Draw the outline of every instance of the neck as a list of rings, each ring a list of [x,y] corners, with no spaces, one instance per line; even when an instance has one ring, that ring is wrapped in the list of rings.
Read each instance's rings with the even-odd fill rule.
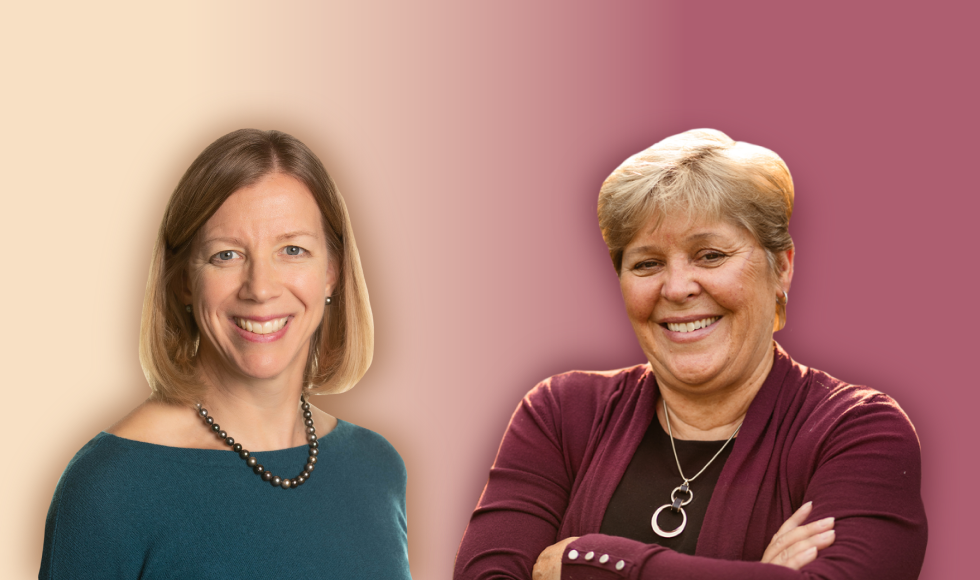
[[[728,439],[745,418],[748,408],[765,381],[773,365],[774,351],[770,351],[753,370],[748,379],[732,386],[704,391],[700,389],[677,388],[660,383],[660,395],[657,401],[657,416],[664,430],[668,429],[663,407],[665,401],[670,413],[670,428],[674,438],[684,440],[718,441]]]
[[[300,408],[300,401],[302,393],[302,377],[276,377],[268,379],[256,379],[223,372],[221,368],[209,363],[208,357],[200,357],[199,375],[205,386],[200,402],[228,434],[252,451],[276,450],[305,445],[305,426]]]

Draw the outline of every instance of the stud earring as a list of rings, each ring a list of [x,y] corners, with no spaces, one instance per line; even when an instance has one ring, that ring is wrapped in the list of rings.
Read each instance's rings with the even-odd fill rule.
[[[783,294],[783,298],[784,298],[782,302],[779,302],[777,297],[777,303],[784,306],[789,303],[788,302],[788,294],[784,289]]]
[[[331,296],[327,296],[325,300],[325,304],[329,306],[330,305],[332,304],[332,298]]]
[[[192,306],[189,304],[185,306],[185,308],[186,312],[191,313],[192,311]]]

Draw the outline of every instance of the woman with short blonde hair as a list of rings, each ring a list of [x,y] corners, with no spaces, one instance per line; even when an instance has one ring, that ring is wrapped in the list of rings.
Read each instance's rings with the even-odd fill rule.
[[[373,321],[360,261],[344,202],[320,161],[302,142],[282,132],[242,129],[219,138],[197,157],[179,182],[167,206],[152,257],[141,328],[140,357],[152,393],[145,403],[84,446],[69,463],[59,482],[48,514],[40,578],[238,578],[262,575],[353,578],[409,578],[405,505],[406,473],[400,456],[380,435],[335,418],[311,405],[307,397],[315,392],[337,393],[351,388],[370,366],[373,350]]]
[[[617,275],[629,320],[648,362],[608,372],[570,372],[547,379],[527,394],[513,415],[457,555],[455,580],[486,578],[550,580],[579,578],[776,580],[807,579],[913,580],[922,566],[927,534],[920,489],[921,460],[916,432],[897,403],[878,391],[850,384],[795,362],[772,338],[784,326],[796,251],[788,230],[794,199],[793,183],[783,160],[767,149],[732,140],[719,131],[701,129],[672,136],[627,159],[601,186],[598,208],[599,224]]]

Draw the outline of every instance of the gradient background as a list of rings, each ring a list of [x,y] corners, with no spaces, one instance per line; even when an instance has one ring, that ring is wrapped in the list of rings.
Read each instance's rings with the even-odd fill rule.
[[[797,208],[791,229],[798,248],[788,327],[776,336],[797,360],[896,397],[918,428],[924,456],[923,489],[931,535],[922,579],[955,578],[973,569],[978,510],[976,332],[978,190],[972,174],[978,148],[976,8],[965,3],[716,1],[504,2],[483,5],[437,0],[344,3],[221,1],[145,6],[127,2],[48,3],[0,7],[2,280],[0,295],[7,331],[0,336],[3,399],[0,576],[26,578],[37,575],[45,514],[57,479],[75,450],[149,394],[137,361],[138,324],[149,255],[165,202],[185,167],[214,137],[243,126],[284,129],[317,150],[342,189],[351,211],[374,307],[378,340],[374,367],[353,392],[316,401],[324,410],[387,436],[403,455],[409,471],[410,558],[415,579],[449,579],[458,543],[510,415],[521,396],[542,377],[574,368],[607,369],[642,362],[595,220],[595,197],[602,179],[625,157],[672,133],[708,126],[781,153],[796,178]]]

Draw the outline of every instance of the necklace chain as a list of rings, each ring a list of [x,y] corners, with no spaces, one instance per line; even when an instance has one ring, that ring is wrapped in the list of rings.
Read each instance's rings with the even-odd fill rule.
[[[740,422],[732,434],[715,454],[699,472],[690,478],[684,476],[676,449],[671,427],[668,408],[664,399],[663,401],[664,414],[673,453],[680,476],[683,480],[682,484],[674,489],[671,493],[671,503],[664,504],[655,511],[651,519],[651,525],[654,532],[662,537],[669,538],[679,535],[686,528],[687,518],[686,513],[683,507],[693,501],[694,494],[690,487],[690,483],[698,477],[719,457],[722,452],[738,433],[744,421]],[[661,512],[666,509],[670,509],[675,514],[679,513],[682,517],[682,523],[673,530],[663,530],[658,523],[658,518]],[[678,494],[683,494],[686,498],[678,497]]]
[[[309,479],[318,459],[318,443],[312,417],[311,407],[304,395],[300,401],[306,428],[306,437],[309,448],[307,463],[300,474],[292,479],[276,476],[259,464],[257,458],[252,455],[223,430],[215,420],[199,402],[196,406],[197,413],[218,438],[222,440],[227,446],[231,447],[262,480],[268,482],[273,486],[285,489],[294,488],[304,483]]]
[[[713,457],[709,461],[697,474],[690,478],[686,478],[683,473],[676,450],[669,417],[669,413],[665,400],[662,400],[664,412],[673,453],[679,474],[685,483],[689,483],[701,475],[715,460],[735,437],[739,431],[744,421],[740,423],[733,433]]]

